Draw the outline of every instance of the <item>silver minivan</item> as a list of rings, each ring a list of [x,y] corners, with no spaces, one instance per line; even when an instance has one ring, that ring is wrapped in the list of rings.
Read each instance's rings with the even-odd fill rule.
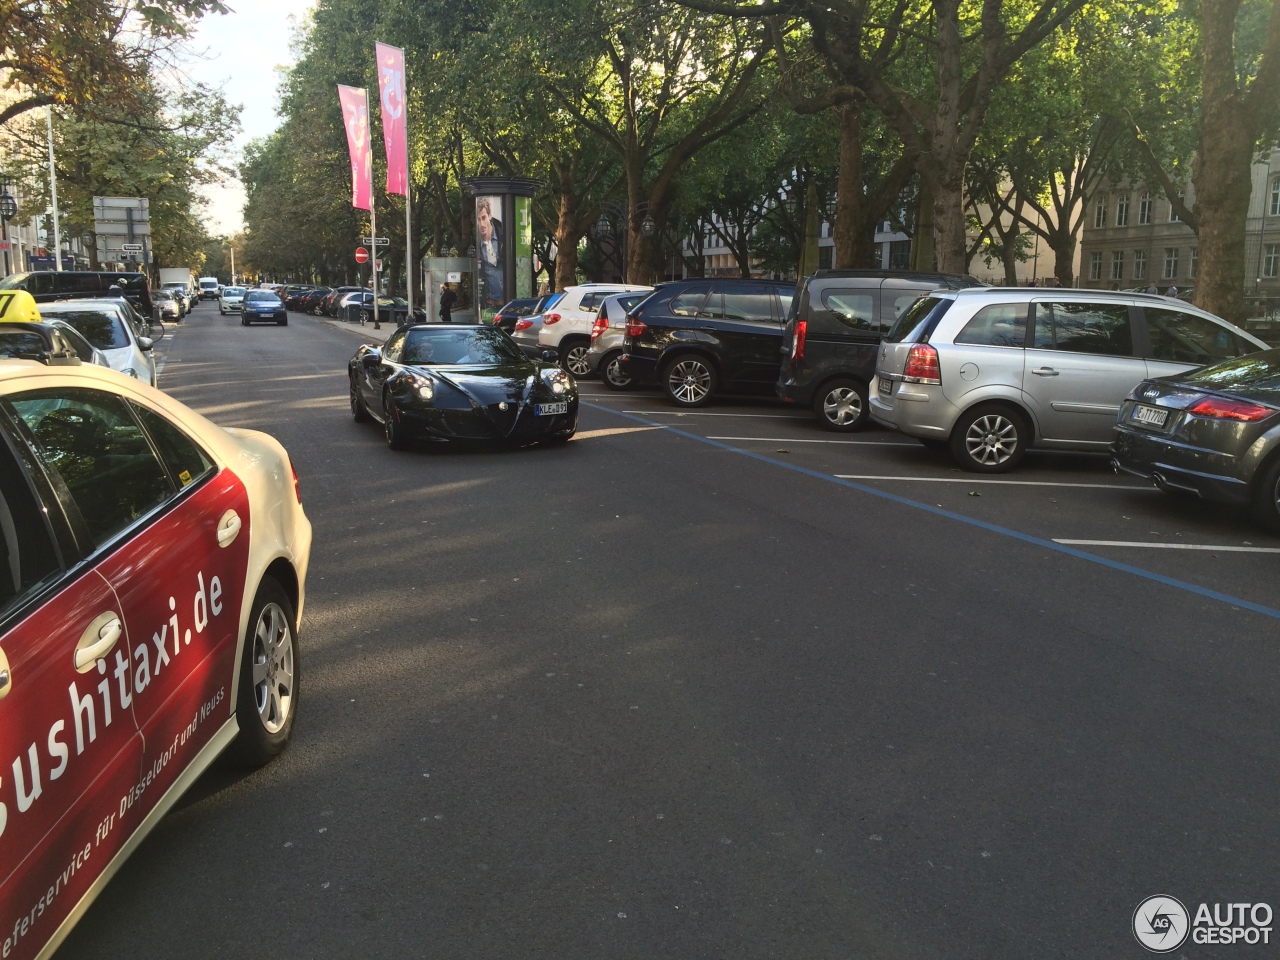
[[[1267,348],[1264,342],[1219,318],[1173,298],[1143,294],[1054,288],[975,288],[929,294],[902,315],[882,340],[870,402],[870,418],[936,448],[948,448],[961,467],[978,472],[1003,472],[1015,467],[1029,447],[1108,452],[1120,406],[1137,383]]]

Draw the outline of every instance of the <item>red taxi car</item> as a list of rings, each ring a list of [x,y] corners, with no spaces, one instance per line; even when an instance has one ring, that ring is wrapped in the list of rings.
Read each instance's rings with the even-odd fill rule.
[[[132,850],[220,752],[233,747],[248,764],[263,764],[284,749],[292,728],[298,697],[298,633],[312,536],[291,464],[282,446],[266,434],[220,428],[159,391],[100,367],[0,360],[0,957],[17,959],[50,955]]]

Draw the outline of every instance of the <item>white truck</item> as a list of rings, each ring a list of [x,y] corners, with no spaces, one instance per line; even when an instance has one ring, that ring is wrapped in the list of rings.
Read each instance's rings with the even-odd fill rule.
[[[221,285],[216,277],[201,277],[198,281],[198,291],[200,299],[218,299],[222,285]]]

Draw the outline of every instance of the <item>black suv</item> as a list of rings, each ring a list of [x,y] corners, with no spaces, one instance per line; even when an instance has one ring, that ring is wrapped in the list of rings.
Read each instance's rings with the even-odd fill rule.
[[[774,391],[785,402],[811,406],[822,424],[832,430],[851,431],[864,427],[868,416],[867,390],[875,372],[880,337],[913,302],[933,290],[983,286],[976,278],[956,274],[854,270],[820,270],[799,283],[793,314],[786,321],[782,348],[784,356]]]
[[[766,393],[778,375],[783,328],[794,286],[786,281],[709,278],[666,282],[628,313],[622,361],[628,374],[641,383],[658,383],[672,402],[688,408],[703,405],[719,392],[744,393]]]
[[[38,271],[12,274],[0,281],[0,289],[20,289],[28,291],[38,303],[74,298],[116,297],[124,295],[138,311],[148,318],[152,315],[153,307],[147,275],[136,272],[76,271]]]

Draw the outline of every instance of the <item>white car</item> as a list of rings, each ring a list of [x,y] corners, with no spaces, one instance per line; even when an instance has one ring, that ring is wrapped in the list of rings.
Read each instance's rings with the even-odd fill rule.
[[[522,343],[522,347],[528,356],[540,358],[544,350],[557,350],[561,366],[576,378],[586,376],[592,371],[587,358],[593,325],[603,300],[613,294],[628,292],[652,292],[652,286],[604,283],[590,283],[566,288],[562,297],[544,312],[536,348],[532,349]]]
[[[0,419],[0,549],[6,559],[0,566],[0,839],[5,868],[0,877],[0,901],[19,918],[4,931],[4,953],[13,960],[51,955],[119,867],[216,757],[230,747],[245,765],[264,765],[287,746],[297,708],[299,639],[312,534],[289,457],[277,440],[256,431],[223,429],[161,392],[106,369],[14,359],[0,365],[0,396],[9,415]]]
[[[126,311],[121,301],[98,299],[55,301],[41,305],[40,310],[43,319],[59,319],[74,327],[84,338],[104,355],[111,368],[155,387],[157,382],[153,339],[139,335],[132,318]]]
[[[219,311],[221,315],[240,312],[246,290],[244,287],[226,286],[222,290],[218,298]]]
[[[180,303],[183,316],[189,313],[198,302],[198,296],[195,296],[188,285],[177,283],[168,283],[161,288],[166,291]]]

